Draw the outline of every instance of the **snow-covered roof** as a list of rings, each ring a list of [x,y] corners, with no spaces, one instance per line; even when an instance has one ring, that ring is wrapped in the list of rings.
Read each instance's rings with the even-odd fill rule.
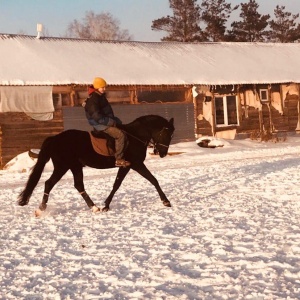
[[[95,76],[100,76],[105,78],[109,84],[116,85],[191,85],[195,84],[214,85],[272,83],[286,83],[291,82],[300,83],[300,43],[188,43],[166,42],[127,42],[83,40],[59,38],[38,38],[30,36],[12,35],[0,35],[0,85],[51,85],[90,84]]]

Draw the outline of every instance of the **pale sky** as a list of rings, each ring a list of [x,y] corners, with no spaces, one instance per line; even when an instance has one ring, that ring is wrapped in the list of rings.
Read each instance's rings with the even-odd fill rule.
[[[22,32],[31,35],[36,35],[36,23],[42,23],[46,29],[49,36],[61,37],[65,34],[68,26],[75,18],[81,21],[87,11],[91,10],[95,13],[110,12],[115,18],[119,20],[121,29],[127,29],[135,41],[159,41],[166,33],[151,30],[152,21],[159,18],[172,14],[170,9],[168,0],[0,0],[0,33],[15,34]],[[259,7],[258,12],[262,14],[270,14],[273,18],[273,12],[276,5],[285,6],[287,11],[296,14],[300,12],[300,0],[257,0]],[[231,0],[232,5],[249,2],[247,0]],[[238,10],[233,17],[238,17],[240,11]],[[300,24],[300,17],[298,20]]]

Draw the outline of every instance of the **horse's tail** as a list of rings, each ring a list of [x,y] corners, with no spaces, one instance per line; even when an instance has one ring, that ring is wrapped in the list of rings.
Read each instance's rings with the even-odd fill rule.
[[[50,159],[51,157],[51,144],[53,137],[49,137],[47,138],[46,138],[42,145],[41,149],[38,156],[38,159],[35,165],[32,170],[28,180],[26,184],[25,188],[20,194],[18,198],[18,204],[21,206],[27,205],[31,196],[33,191],[38,183],[43,171],[46,164]]]

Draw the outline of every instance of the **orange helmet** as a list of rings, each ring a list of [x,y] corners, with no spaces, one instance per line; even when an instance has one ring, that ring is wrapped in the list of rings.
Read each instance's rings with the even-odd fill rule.
[[[95,79],[94,77],[93,85],[95,89],[99,89],[100,88],[106,87],[107,83],[106,82],[103,78],[97,77]]]

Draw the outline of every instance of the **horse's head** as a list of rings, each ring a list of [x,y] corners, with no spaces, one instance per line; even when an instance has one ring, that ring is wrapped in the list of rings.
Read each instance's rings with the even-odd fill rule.
[[[154,152],[158,153],[161,158],[165,157],[167,155],[170,143],[175,129],[174,126],[174,119],[172,118],[165,124],[164,124],[161,129],[154,132],[153,133],[152,137],[154,148]]]

